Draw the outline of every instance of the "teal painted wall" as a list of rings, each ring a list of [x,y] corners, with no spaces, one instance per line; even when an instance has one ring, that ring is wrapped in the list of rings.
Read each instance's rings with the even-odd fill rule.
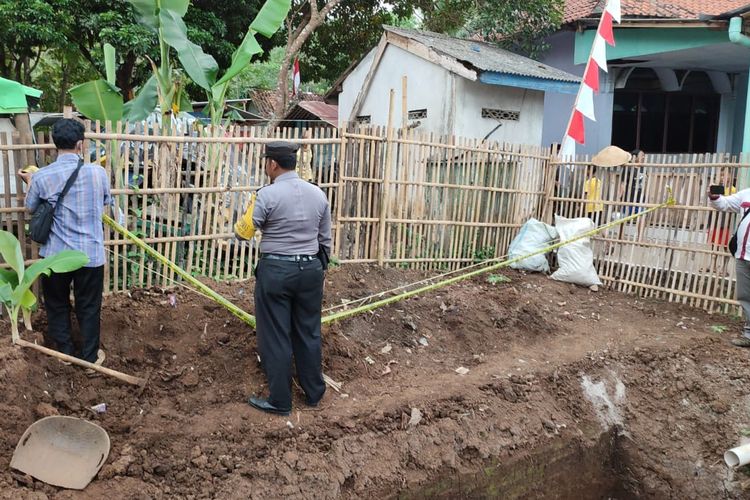
[[[607,59],[612,60],[627,57],[636,57],[645,55],[686,49],[728,42],[727,32],[723,30],[710,30],[706,28],[655,28],[629,29],[617,29],[615,35],[615,47],[607,46]],[[574,64],[584,64],[589,56],[595,33],[594,29],[575,34],[575,43]]]
[[[735,94],[736,96],[734,109],[733,132],[731,152],[736,154],[740,152],[742,147],[743,139],[744,124],[748,87],[748,73],[747,72],[736,75],[735,86]]]

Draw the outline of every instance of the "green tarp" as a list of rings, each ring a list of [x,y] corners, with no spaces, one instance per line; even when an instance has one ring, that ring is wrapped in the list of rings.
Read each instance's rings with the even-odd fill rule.
[[[23,85],[17,82],[0,77],[0,114],[28,113],[27,97],[35,98],[37,99],[42,95],[41,91]]]

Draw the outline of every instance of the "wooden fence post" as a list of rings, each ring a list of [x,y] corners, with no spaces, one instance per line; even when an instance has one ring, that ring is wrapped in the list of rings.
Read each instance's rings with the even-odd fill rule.
[[[336,256],[341,261],[341,242],[343,225],[341,221],[342,217],[345,188],[344,184],[345,182],[344,178],[346,173],[346,148],[347,140],[346,128],[341,128],[340,133],[339,166],[336,173],[338,180],[337,193],[335,198],[336,210],[336,226],[334,246],[332,254]]]
[[[379,223],[378,254],[378,265],[383,266],[385,258],[385,241],[388,209],[390,204],[390,180],[393,143],[393,118],[394,98],[395,92],[392,88],[390,91],[389,110],[387,130],[386,158],[383,173],[383,180],[381,194],[381,201]]]
[[[544,183],[543,189],[544,193],[542,216],[544,221],[554,225],[554,214],[553,205],[549,200],[555,195],[555,171],[559,166],[556,162],[556,155],[557,145],[553,144],[550,149],[548,159],[542,164],[545,171],[543,175]]]

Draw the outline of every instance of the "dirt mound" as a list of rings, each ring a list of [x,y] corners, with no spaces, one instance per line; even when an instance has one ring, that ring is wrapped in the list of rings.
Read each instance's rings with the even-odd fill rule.
[[[329,389],[320,409],[305,407],[298,387],[291,417],[271,417],[252,410],[245,402],[248,395],[265,393],[251,329],[219,307],[187,291],[140,290],[106,298],[103,314],[103,341],[110,367],[149,378],[146,388],[130,387],[104,377],[88,378],[80,371],[32,351],[0,346],[0,378],[6,391],[0,407],[6,421],[0,432],[0,490],[5,495],[68,498],[74,495],[12,473],[6,468],[19,435],[38,417],[55,412],[95,420],[110,433],[113,452],[96,480],[75,498],[123,497],[236,498],[308,498],[408,496],[486,496],[489,491],[545,496],[593,498],[620,490],[630,496],[691,498],[742,495],[742,477],[728,478],[720,457],[725,448],[736,443],[746,421],[744,351],[727,346],[726,338],[710,330],[715,323],[737,328],[738,324],[671,304],[572,287],[540,276],[509,272],[510,282],[492,284],[482,277],[417,297],[324,328],[324,370],[343,385],[341,394]],[[424,278],[424,273],[357,265],[333,269],[326,281],[326,308]],[[252,311],[252,283],[211,285],[242,307]],[[565,471],[565,463],[588,464],[586,471]],[[108,412],[97,415],[88,408],[105,401]],[[559,467],[529,467],[543,460]],[[36,327],[45,324],[42,313],[34,321]],[[601,406],[601,393],[611,404]]]

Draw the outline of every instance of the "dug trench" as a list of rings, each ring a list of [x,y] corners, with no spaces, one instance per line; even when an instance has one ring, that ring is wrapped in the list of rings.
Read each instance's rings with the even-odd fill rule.
[[[103,342],[109,367],[149,378],[141,389],[105,377],[89,378],[83,372],[39,353],[10,346],[10,336],[0,349],[0,377],[4,393],[0,403],[0,498],[457,498],[750,498],[750,477],[745,470],[728,470],[721,459],[724,451],[740,442],[750,429],[750,393],[749,352],[728,344],[740,320],[662,301],[601,290],[597,293],[537,275],[508,272],[509,282],[489,283],[483,276],[324,327],[324,371],[343,386],[340,393],[329,388],[320,408],[305,408],[299,387],[295,386],[295,409],[289,417],[272,417],[253,410],[245,402],[249,394],[264,394],[264,379],[256,357],[254,332],[220,307],[185,290],[138,290],[106,298],[103,313]],[[77,416],[99,423],[110,435],[112,446],[108,461],[83,492],[58,489],[8,469],[10,458],[24,429],[38,418],[53,414]],[[331,270],[326,280],[326,307],[424,278],[420,272],[349,265]],[[252,312],[252,283],[210,284],[238,305]],[[33,318],[37,332],[46,328],[43,312]],[[94,413],[89,407],[106,402],[106,413]],[[26,334],[41,341],[40,333]]]

